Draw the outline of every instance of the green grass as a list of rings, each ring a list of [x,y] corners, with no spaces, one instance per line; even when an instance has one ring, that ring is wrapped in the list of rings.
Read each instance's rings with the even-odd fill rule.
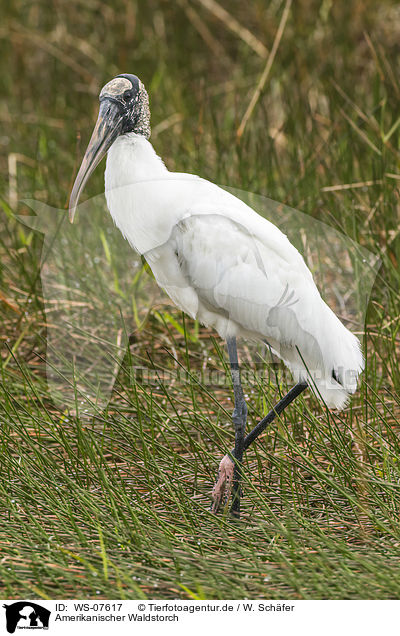
[[[60,0],[55,5],[18,1],[4,11],[0,35],[0,74],[3,99],[0,105],[0,254],[1,377],[0,382],[0,597],[77,598],[398,598],[400,594],[399,450],[400,412],[398,359],[400,351],[399,145],[398,8],[395,2],[294,2],[267,84],[239,143],[235,134],[266,61],[196,0],[190,0],[195,19],[185,3],[115,1],[111,4]],[[231,386],[201,382],[201,370],[213,371],[220,380],[226,372],[225,352],[219,338],[179,313],[157,289],[138,259],[123,267],[129,250],[119,253],[111,222],[100,214],[90,227],[82,218],[63,258],[68,273],[83,258],[82,231],[91,227],[90,244],[100,251],[98,263],[80,289],[84,315],[89,316],[90,333],[80,335],[87,346],[108,337],[107,322],[124,307],[127,333],[134,333],[107,407],[97,406],[91,418],[78,407],[68,411],[53,397],[66,389],[56,364],[51,389],[46,378],[46,340],[64,309],[50,313],[38,271],[44,236],[15,221],[14,213],[30,214],[26,205],[17,202],[30,197],[63,209],[73,178],[95,120],[99,87],[118,72],[134,72],[142,78],[150,93],[155,148],[172,170],[186,171],[283,202],[345,233],[382,260],[361,332],[367,363],[359,391],[344,413],[329,413],[309,393],[299,399],[246,454],[242,521],[233,524],[225,513],[214,517],[209,511],[210,493],[219,460],[233,444]],[[246,343],[241,343],[240,355],[249,379],[246,385],[250,423],[255,424],[287,387],[281,365],[271,364],[260,347],[257,365]],[[257,0],[247,4],[220,1],[270,51],[284,4]],[[87,186],[87,197],[103,191],[101,167]],[[152,385],[142,379],[137,370],[144,367],[159,377]],[[79,291],[67,288],[70,311]],[[185,381],[176,379],[178,369],[190,370]],[[208,35],[198,33],[199,17],[207,27]],[[70,367],[67,382],[73,391],[75,378]]]

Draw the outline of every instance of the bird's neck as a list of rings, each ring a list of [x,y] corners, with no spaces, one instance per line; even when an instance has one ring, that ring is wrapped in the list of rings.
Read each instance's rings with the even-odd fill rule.
[[[154,150],[151,144],[144,136],[134,133],[130,133],[119,136],[113,144],[108,152],[105,175],[105,192],[118,188],[140,182],[159,178],[167,173],[168,171],[161,159]]]

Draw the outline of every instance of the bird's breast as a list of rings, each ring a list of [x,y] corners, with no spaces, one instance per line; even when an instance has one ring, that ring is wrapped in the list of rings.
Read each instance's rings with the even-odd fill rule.
[[[143,254],[164,244],[169,240],[175,226],[200,202],[207,199],[209,183],[196,176],[169,172],[154,151],[150,143],[145,140],[128,139],[121,142],[117,140],[108,153],[105,175],[105,191],[108,208],[115,223],[124,236],[139,253]]]

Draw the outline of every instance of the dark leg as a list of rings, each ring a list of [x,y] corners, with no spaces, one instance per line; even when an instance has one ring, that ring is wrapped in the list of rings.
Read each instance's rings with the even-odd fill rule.
[[[235,429],[235,447],[232,453],[235,460],[234,465],[229,457],[225,457],[222,461],[219,468],[219,477],[213,491],[213,496],[214,502],[211,509],[216,512],[225,493],[225,489],[228,488],[226,494],[229,498],[231,487],[233,498],[231,512],[235,517],[240,517],[240,490],[244,444],[244,438],[247,413],[247,408],[241,384],[236,343],[236,338],[227,338],[227,344],[233,385],[234,395],[234,408],[232,419]]]
[[[254,428],[244,439],[244,450],[246,450],[251,444],[267,427],[275,418],[278,415],[284,411],[287,406],[307,388],[308,384],[306,381],[297,383],[277,404]]]
[[[235,460],[235,464],[233,480],[233,500],[231,509],[231,513],[235,516],[240,517],[241,478],[242,474],[242,464],[244,448],[245,430],[247,414],[247,406],[245,401],[241,383],[236,343],[236,338],[227,339],[227,343],[234,393],[234,409],[232,418],[235,429],[235,446],[233,454]]]
[[[299,395],[307,388],[308,384],[305,382],[300,382],[291,389],[277,404],[253,429],[243,440],[242,452],[241,459],[244,452],[279,414],[283,412],[286,407]],[[229,491],[229,477],[234,474],[234,465],[229,455],[226,455],[220,463],[219,479],[213,491],[214,501],[212,509],[215,513],[218,509],[219,505],[225,490],[226,483]],[[236,450],[236,437],[235,440],[235,448],[231,454],[236,458],[235,452]],[[219,487],[218,493],[216,491],[218,485]]]

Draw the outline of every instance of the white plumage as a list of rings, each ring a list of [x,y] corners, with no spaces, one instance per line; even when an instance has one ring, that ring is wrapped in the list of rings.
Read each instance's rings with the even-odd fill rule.
[[[331,408],[343,408],[350,394],[356,390],[358,376],[364,366],[359,340],[344,326],[322,299],[302,256],[279,229],[231,194],[204,179],[192,175],[169,172],[147,139],[141,134],[129,132],[116,138],[108,152],[105,176],[105,188],[108,207],[117,226],[128,241],[148,262],[157,281],[178,307],[203,324],[213,328],[223,337],[240,336],[266,341],[289,368],[297,381],[306,380]]]
[[[212,494],[212,512],[217,511],[224,496],[233,488],[232,514],[239,518],[243,453],[276,417],[309,385],[331,407],[342,408],[356,388],[358,376],[364,366],[359,341],[344,326],[321,298],[303,258],[280,230],[230,193],[197,176],[169,172],[150,144],[150,112],[147,92],[139,78],[130,74],[121,74],[106,84],[100,92],[99,116],[72,190],[70,200],[70,218],[72,222],[81,192],[91,173],[108,151],[105,179],[107,204],[115,223],[129,242],[148,262],[158,283],[181,309],[204,324],[217,330],[227,343],[234,396],[233,422],[235,429],[235,449],[220,462],[218,479]],[[297,383],[259,423],[245,436],[247,408],[240,378],[236,335],[265,341],[290,369]]]

